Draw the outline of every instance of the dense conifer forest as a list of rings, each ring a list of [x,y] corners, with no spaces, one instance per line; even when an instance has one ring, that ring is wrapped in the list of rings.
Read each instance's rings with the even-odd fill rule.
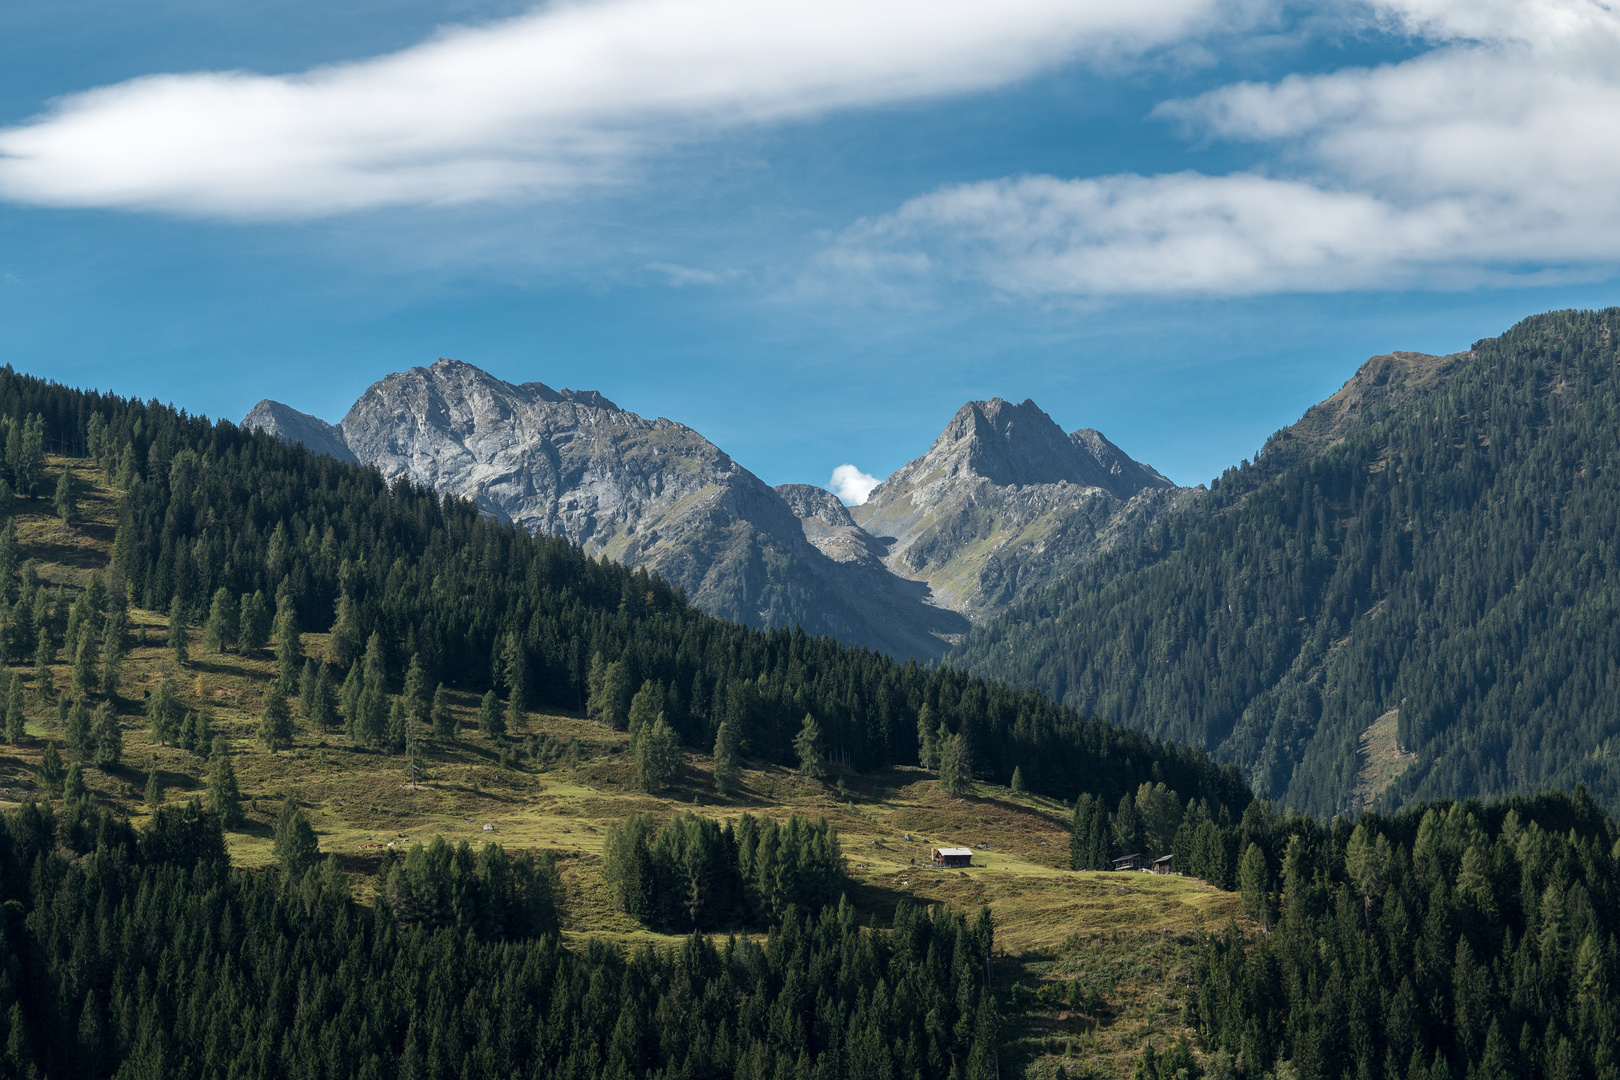
[[[842,1077],[994,1078],[999,1019],[986,983],[993,933],[987,912],[972,922],[941,907],[899,909],[890,932],[863,929],[847,904],[780,913],[765,940],[689,938],[678,950],[622,952],[598,943],[577,951],[563,948],[544,914],[550,902],[544,874],[523,876],[499,849],[411,852],[390,875],[390,899],[367,908],[353,902],[334,858],[297,872],[240,873],[229,868],[216,816],[172,807],[142,833],[80,801],[59,816],[30,804],[5,818],[0,834],[0,1073],[16,1077],[100,1077],[157,1080],[197,1077],[400,1080],[425,1078]],[[392,884],[408,878],[412,900],[402,905]]]
[[[1412,759],[1377,804],[1392,808],[1422,798],[1502,795],[1582,784],[1611,811],[1620,806],[1620,724],[1613,706],[1620,692],[1620,371],[1616,363],[1620,310],[1539,315],[1476,345],[1433,390],[1397,407],[1370,410],[1341,440],[1313,454],[1295,454],[1283,432],[1257,458],[1223,474],[1205,497],[1134,544],[1077,571],[1068,581],[972,633],[957,658],[973,671],[1031,687],[1085,714],[1211,750],[1218,759],[1240,764],[1258,792],[1321,815],[1356,808],[1361,738],[1377,718],[1398,709],[1398,744]]]
[[[471,505],[285,443],[159,405],[66,388],[0,368],[0,416],[13,416],[7,466],[20,489],[34,480],[28,446],[92,457],[122,496],[112,564],[132,602],[204,628],[207,641],[253,633],[268,641],[272,611],[294,631],[332,631],[330,694],[356,740],[404,753],[403,728],[389,718],[386,695],[402,684],[425,716],[434,684],[498,692],[510,706],[583,710],[624,730],[638,699],[688,746],[709,751],[725,723],[731,750],[758,760],[797,764],[802,755],[795,742],[811,715],[821,756],[861,769],[918,761],[920,725],[930,738],[960,738],[967,771],[1004,783],[1018,767],[1028,788],[1067,799],[1078,784],[1111,802],[1145,781],[1160,781],[1240,814],[1250,795],[1236,770],[1214,766],[1202,753],[1090,720],[1033,694],[951,670],[932,670],[794,631],[758,632],[703,615],[657,577],[589,557],[570,543],[482,517]],[[52,599],[13,566],[0,567],[0,641],[13,659],[81,645],[66,639],[68,598]],[[283,673],[287,690],[296,690],[296,669]],[[502,722],[492,696],[489,723]]]

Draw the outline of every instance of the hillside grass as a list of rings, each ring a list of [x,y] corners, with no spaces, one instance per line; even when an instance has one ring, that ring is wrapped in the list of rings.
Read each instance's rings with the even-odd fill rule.
[[[654,796],[635,789],[626,735],[577,715],[534,711],[503,743],[476,731],[477,694],[450,694],[461,736],[453,743],[422,739],[424,773],[413,785],[405,757],[355,748],[343,734],[300,728],[291,747],[271,754],[257,738],[257,712],[275,673],[272,656],[208,652],[192,627],[189,663],[178,665],[166,644],[167,618],[158,612],[131,610],[135,644],[125,662],[118,706],[125,743],[119,766],[84,772],[95,799],[141,826],[149,816],[142,800],[149,772],[157,771],[166,803],[187,800],[205,790],[207,758],[154,741],[145,725],[142,702],[166,678],[187,709],[205,709],[211,733],[224,736],[230,747],[248,819],[227,837],[233,863],[252,869],[272,862],[272,825],[283,799],[293,798],[311,820],[323,851],[337,855],[359,899],[369,903],[385,852],[437,837],[551,853],[564,882],[564,937],[575,942],[595,936],[627,945],[681,940],[646,930],[614,907],[601,878],[601,850],[608,825],[638,811],[668,817],[687,809],[730,820],[746,812],[780,818],[795,813],[827,817],[839,832],[853,882],[850,897],[864,923],[886,926],[899,902],[942,903],[967,912],[988,904],[997,926],[997,993],[1008,1013],[1011,1076],[1026,1067],[1041,1075],[1125,1076],[1144,1039],[1190,1034],[1183,1014],[1193,933],[1237,919],[1237,898],[1191,878],[1068,871],[1068,811],[1060,802],[985,784],[962,799],[944,793],[931,774],[912,766],[862,774],[835,771],[825,784],[776,766],[747,763],[740,791],[729,797],[715,793],[709,756],[688,752],[679,782]],[[117,497],[85,463],[52,458],[50,471],[72,467],[85,488],[76,524],[61,523],[43,498],[16,501],[19,542],[44,581],[75,591],[107,566],[116,527]],[[37,685],[31,662],[10,668],[24,679],[28,736],[21,746],[0,748],[0,808],[46,797],[36,784],[40,758],[48,738],[71,760],[54,719],[54,700]],[[1095,988],[1099,1000],[1084,1012],[1040,1004],[1033,997],[1040,984],[1079,978]],[[579,750],[543,768],[513,751],[530,736],[544,736]],[[971,846],[976,864],[969,870],[940,870],[927,864],[931,846]],[[59,662],[51,671],[56,694],[71,685],[68,665]],[[304,634],[306,653],[323,656],[327,635]]]

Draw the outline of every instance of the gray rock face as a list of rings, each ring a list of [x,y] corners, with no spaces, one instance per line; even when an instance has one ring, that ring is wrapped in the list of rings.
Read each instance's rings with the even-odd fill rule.
[[[490,515],[578,542],[594,553],[658,572],[711,614],[756,626],[793,626],[905,657],[937,658],[980,617],[1045,582],[1051,573],[1144,526],[1180,491],[1090,429],[1066,435],[1032,403],[976,402],[962,408],[927,454],[891,476],[853,513],[828,491],[809,485],[768,486],[700,434],[674,420],[641,418],[593,391],[555,390],[539,382],[510,384],[464,362],[442,361],[391,375],[370,386],[337,427],[268,400],[257,405],[243,422],[273,434],[470,500]]]
[[[1170,506],[1192,496],[1150,467],[1135,461],[1092,428],[1066,434],[1029,399],[1015,406],[1000,399],[968,403],[956,414],[926,454],[896,471],[874,490],[866,503],[852,510],[853,519],[883,546],[885,564],[896,574],[928,583],[939,602],[977,620],[1050,582],[1060,573],[1123,539],[1137,535]]]
[[[326,454],[345,462],[359,464],[358,460],[346,444],[339,428],[311,415],[300,412],[280,403],[266,399],[260,401],[245,417],[241,425],[246,430],[258,429],[292,443],[301,443],[315,453]]]

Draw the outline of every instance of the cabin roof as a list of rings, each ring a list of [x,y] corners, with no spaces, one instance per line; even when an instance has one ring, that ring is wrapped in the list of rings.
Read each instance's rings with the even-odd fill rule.
[[[939,856],[944,857],[959,856],[970,857],[972,853],[971,849],[963,847],[961,848],[942,848],[936,849]]]

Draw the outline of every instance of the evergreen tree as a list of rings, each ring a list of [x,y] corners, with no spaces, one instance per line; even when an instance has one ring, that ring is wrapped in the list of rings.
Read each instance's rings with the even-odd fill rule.
[[[293,735],[293,721],[287,697],[278,686],[272,685],[265,691],[259,721],[259,733],[262,743],[273,753],[290,743]]]
[[[221,735],[214,740],[207,792],[206,805],[209,811],[217,816],[226,828],[238,827],[244,819],[236,774],[230,758],[230,752],[224,739]]]
[[[431,724],[431,703],[428,693],[428,678],[419,653],[413,653],[406,674],[402,695],[408,719],[414,724],[425,726]]]
[[[1257,843],[1250,843],[1245,850],[1240,864],[1239,877],[1243,915],[1263,925],[1270,925],[1270,902],[1268,897],[1270,876],[1265,855]]]
[[[341,688],[339,698],[347,733],[357,743],[363,742],[362,731],[360,701],[364,691],[364,682],[360,664],[353,664],[349,669]]]
[[[129,620],[127,609],[121,604],[110,607],[103,619],[100,652],[100,667],[99,680],[101,693],[110,698],[116,697],[121,686],[122,664],[126,654]]]
[[[308,717],[312,726],[324,734],[334,726],[337,720],[336,694],[330,669],[324,661],[320,666],[311,696]]]
[[[274,854],[277,861],[285,873],[297,877],[319,861],[318,842],[312,827],[293,799],[289,797],[283,802],[273,833]]]
[[[498,737],[505,734],[505,723],[495,691],[491,688],[481,700],[477,723],[480,731],[492,737]]]
[[[67,746],[79,754],[82,759],[93,751],[91,714],[84,698],[75,699],[67,712],[65,731]]]
[[[159,682],[146,702],[145,709],[151,736],[163,746],[177,739],[182,718],[182,706],[172,690],[168,678]]]
[[[194,710],[187,710],[182,720],[176,740],[178,746],[190,752],[197,752],[200,747],[205,747],[206,743],[203,735],[199,727],[198,712]]]
[[[274,626],[278,680],[278,686],[282,693],[291,693],[296,685],[300,665],[304,658],[302,642],[296,611],[290,592],[282,592],[278,597]]]
[[[919,763],[925,770],[934,771],[939,767],[939,750],[936,737],[937,725],[934,719],[932,708],[925,701],[919,712],[918,725]]]
[[[313,657],[308,657],[305,661],[299,678],[299,710],[306,720],[312,720],[313,701],[316,685],[320,678],[319,667]]]
[[[263,649],[268,642],[271,628],[271,617],[266,599],[261,589],[241,596],[239,607],[237,644],[239,653],[245,656],[253,655]]]
[[[170,602],[168,625],[168,646],[171,650],[176,664],[183,667],[189,661],[188,636],[186,621],[185,606],[181,596],[177,593]]]
[[[25,720],[22,681],[20,676],[12,674],[7,681],[4,729],[7,743],[18,746],[25,738]]]
[[[408,749],[409,735],[409,723],[405,707],[402,699],[396,697],[392,702],[387,720],[386,737],[386,748],[391,753],[402,753]]]
[[[516,716],[520,716],[527,703],[527,658],[521,635],[514,631],[508,631],[504,637],[501,658],[501,669],[506,688],[510,711]],[[515,731],[516,723],[509,726]]]
[[[92,763],[105,770],[118,764],[122,753],[122,734],[112,702],[104,699],[96,708],[92,730],[93,748]]]
[[[386,692],[387,682],[387,672],[385,652],[385,646],[380,632],[373,632],[368,640],[362,664],[362,676],[368,688],[374,686],[381,692]]]
[[[940,788],[951,795],[961,797],[971,792],[973,782],[971,765],[967,758],[965,742],[960,734],[954,734],[941,739],[938,774]]]
[[[204,642],[206,647],[222,654],[231,646],[238,642],[240,605],[227,588],[220,586],[213,595],[204,631]]]
[[[359,621],[358,611],[348,592],[344,591],[336,603],[336,619],[329,638],[328,651],[332,664],[341,669],[349,669],[360,657],[366,643]]]
[[[86,629],[80,633],[72,670],[72,687],[76,695],[82,695],[95,692],[100,687],[99,650],[95,635]]]
[[[675,735],[660,715],[651,725],[636,736],[633,746],[638,786],[644,791],[657,792],[670,785],[679,777],[681,766],[681,755]]]
[[[634,696],[630,705],[627,716],[627,724],[630,735],[635,736],[643,726],[649,725],[663,713],[664,697],[662,687],[651,680],[646,680]]]
[[[61,471],[55,490],[53,509],[61,521],[70,525],[76,523],[78,518],[78,486],[75,476],[69,468],[64,467]]]
[[[75,762],[67,769],[63,790],[63,797],[70,809],[88,798],[88,791],[83,774],[83,769],[80,763]]]
[[[826,774],[822,742],[822,733],[819,725],[812,714],[806,713],[799,731],[794,740],[794,750],[797,757],[800,774],[813,779],[821,780]]]
[[[1082,793],[1076,798],[1072,817],[1070,868],[1076,870],[1112,870],[1112,851],[1107,811],[1101,801],[1090,793]]]
[[[144,803],[148,811],[154,813],[163,804],[162,787],[157,769],[154,765],[149,771],[144,796]]]
[[[448,741],[455,741],[458,736],[458,725],[450,706],[448,693],[443,683],[440,683],[435,691],[432,708],[432,724],[434,737]]]
[[[718,726],[713,755],[713,772],[716,789],[725,795],[735,792],[740,784],[739,756],[736,745],[735,732],[729,720],[725,720]]]
[[[1024,793],[1025,789],[1021,769],[1015,765],[1010,785],[1012,793],[1019,794]]]
[[[47,740],[43,753],[39,772],[41,785],[48,794],[55,794],[60,791],[64,773],[62,760],[53,741]]]
[[[388,738],[389,700],[381,684],[368,682],[360,698],[358,727],[362,744],[372,747],[382,747]]]
[[[1144,846],[1143,826],[1136,798],[1132,793],[1128,792],[1121,796],[1113,822],[1113,836],[1116,853],[1120,856],[1142,853]]]

